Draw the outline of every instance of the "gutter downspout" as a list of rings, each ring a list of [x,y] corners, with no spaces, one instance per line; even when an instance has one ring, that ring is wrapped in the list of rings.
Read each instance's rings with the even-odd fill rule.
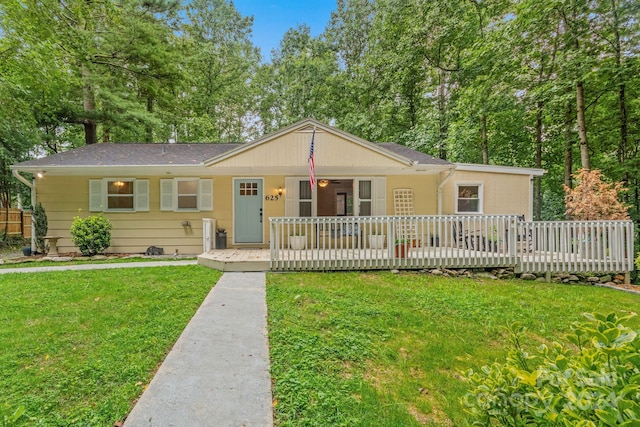
[[[12,169],[13,176],[28,187],[30,188],[31,192],[31,205],[35,207],[36,201],[36,188],[35,181],[30,183],[26,178],[19,174],[18,170]],[[35,230],[34,225],[32,220],[31,229],[31,246],[32,252],[35,248]]]
[[[437,192],[437,213],[438,215],[442,215],[442,191],[444,186],[450,178],[454,175],[456,167],[454,164],[449,170],[449,172],[446,178],[438,185]]]
[[[32,191],[35,190],[35,185],[26,180],[23,176],[19,174],[18,170],[14,169],[12,171],[13,176],[21,182],[28,186]]]

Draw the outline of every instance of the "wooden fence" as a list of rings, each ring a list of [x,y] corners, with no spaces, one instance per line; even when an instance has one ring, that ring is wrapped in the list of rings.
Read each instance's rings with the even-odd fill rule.
[[[561,272],[625,273],[633,270],[633,223],[629,221],[592,221],[524,222],[514,215],[450,215],[442,216],[327,217],[299,218],[270,218],[270,248],[271,270],[313,270],[457,268],[512,267],[519,272],[532,272],[536,273]]]
[[[0,208],[0,234],[6,232],[9,236],[16,237],[22,237],[27,239],[31,238],[31,229],[32,219],[30,211],[24,211],[13,208],[5,209],[7,208]]]

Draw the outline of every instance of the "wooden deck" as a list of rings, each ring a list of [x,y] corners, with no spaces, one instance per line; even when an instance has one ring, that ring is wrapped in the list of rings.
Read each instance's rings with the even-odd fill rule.
[[[270,253],[269,249],[252,248],[236,248],[232,249],[228,249],[212,250],[202,254],[198,258],[198,264],[221,271],[240,272],[245,272],[266,271],[270,270]]]

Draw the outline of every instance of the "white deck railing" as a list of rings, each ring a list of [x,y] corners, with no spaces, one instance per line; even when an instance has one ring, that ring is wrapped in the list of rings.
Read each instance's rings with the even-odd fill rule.
[[[484,215],[450,216],[321,217],[301,218],[270,218],[270,262],[272,270],[315,270],[457,268],[514,267],[521,272],[595,272],[627,272],[633,270],[633,225],[631,221],[563,222],[521,222],[516,215]]]
[[[632,271],[634,266],[634,240],[633,223],[629,221],[556,221],[552,222],[541,221],[519,223],[521,271],[526,272],[565,272],[578,273],[591,272],[595,273],[604,272],[611,272],[620,273]]]

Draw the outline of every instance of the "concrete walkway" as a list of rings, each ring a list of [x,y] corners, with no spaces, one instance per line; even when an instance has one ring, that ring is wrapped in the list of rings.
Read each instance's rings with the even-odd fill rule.
[[[224,274],[202,304],[161,366],[159,370],[125,422],[124,427],[168,427],[172,426],[207,427],[257,427],[272,426],[272,404],[266,317],[267,316],[265,274],[232,272]]]

